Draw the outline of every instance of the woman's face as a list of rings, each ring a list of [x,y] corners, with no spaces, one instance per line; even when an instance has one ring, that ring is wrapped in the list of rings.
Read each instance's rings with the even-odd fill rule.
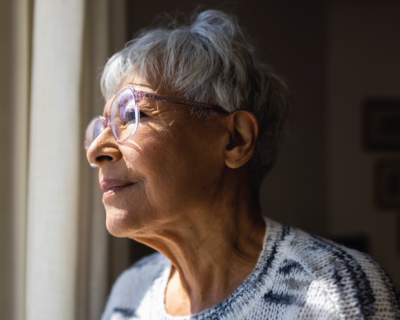
[[[205,206],[211,205],[217,194],[216,187],[222,178],[225,167],[224,152],[229,136],[224,129],[225,116],[219,116],[201,120],[190,114],[190,109],[186,106],[150,100],[143,100],[140,105],[141,116],[138,131],[127,143],[120,144],[115,140],[109,127],[103,131],[90,147],[87,154],[88,160],[99,166],[99,180],[103,193],[103,202],[107,212],[106,224],[110,233],[119,237],[133,237],[138,234],[152,233],[158,228],[181,222],[192,217]],[[143,79],[137,78],[126,82],[121,87],[132,84],[137,91],[155,92],[155,87]],[[173,93],[161,88],[157,93],[171,96]],[[108,110],[112,99],[106,103],[104,114],[108,116]]]

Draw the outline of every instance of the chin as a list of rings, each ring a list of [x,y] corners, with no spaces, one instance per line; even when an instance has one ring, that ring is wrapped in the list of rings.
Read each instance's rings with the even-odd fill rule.
[[[115,210],[115,208],[111,209],[106,208],[106,227],[109,233],[114,236],[119,238],[126,237],[130,235],[135,232],[135,225],[136,225],[132,219],[126,211],[122,210]]]
[[[106,227],[108,231],[111,235],[115,237],[122,238],[128,237],[128,233],[126,229],[125,231],[126,228],[122,228],[114,223],[110,222],[112,223],[107,222],[106,225]]]

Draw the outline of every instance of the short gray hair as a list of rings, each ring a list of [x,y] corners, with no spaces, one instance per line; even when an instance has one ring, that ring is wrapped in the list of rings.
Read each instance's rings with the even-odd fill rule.
[[[248,170],[251,186],[257,192],[262,180],[275,163],[278,146],[284,131],[288,110],[291,104],[291,94],[283,79],[274,72],[271,66],[260,62],[256,59],[253,46],[239,25],[235,16],[216,10],[207,10],[193,15],[187,24],[179,24],[175,21],[167,25],[140,31],[132,41],[128,42],[125,48],[111,57],[105,66],[101,79],[101,87],[104,98],[107,100],[115,94],[123,81],[135,73],[150,81],[156,81],[160,84],[166,84],[172,90],[179,93],[189,100],[219,105],[229,112],[244,110],[252,112],[259,120],[260,132],[254,155],[248,165]]]

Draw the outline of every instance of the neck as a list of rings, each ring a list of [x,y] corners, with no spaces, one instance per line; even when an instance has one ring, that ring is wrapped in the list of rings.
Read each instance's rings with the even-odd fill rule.
[[[166,311],[170,314],[176,316],[194,314],[209,308],[222,301],[238,287],[254,269],[263,245],[265,226],[258,203],[254,201],[250,192],[242,189],[235,192],[230,192],[230,196],[224,198],[216,204],[215,200],[211,205],[200,208],[193,209],[180,220],[171,222],[144,234],[136,235],[132,238],[154,248],[172,261],[172,269],[165,294]]]

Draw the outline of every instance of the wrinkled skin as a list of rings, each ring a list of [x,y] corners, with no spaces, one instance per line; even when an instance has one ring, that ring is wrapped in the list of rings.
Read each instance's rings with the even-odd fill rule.
[[[197,313],[220,302],[236,289],[253,270],[262,247],[265,227],[257,200],[252,195],[246,173],[246,165],[253,155],[258,132],[258,122],[252,113],[240,111],[227,115],[223,114],[205,119],[199,119],[191,114],[189,108],[185,106],[150,100],[144,100],[139,107],[142,113],[137,133],[126,143],[120,144],[115,140],[109,127],[103,131],[88,149],[87,155],[89,162],[99,165],[99,182],[104,192],[103,200],[106,210],[106,225],[110,233],[118,237],[129,237],[154,248],[170,259],[173,265],[165,296],[166,309],[169,314],[176,316]],[[142,78],[137,77],[124,82],[121,88],[129,84],[141,91],[156,92],[156,87]],[[157,93],[172,96],[178,96],[166,88],[158,88]],[[106,103],[104,112],[107,116],[111,100]]]

